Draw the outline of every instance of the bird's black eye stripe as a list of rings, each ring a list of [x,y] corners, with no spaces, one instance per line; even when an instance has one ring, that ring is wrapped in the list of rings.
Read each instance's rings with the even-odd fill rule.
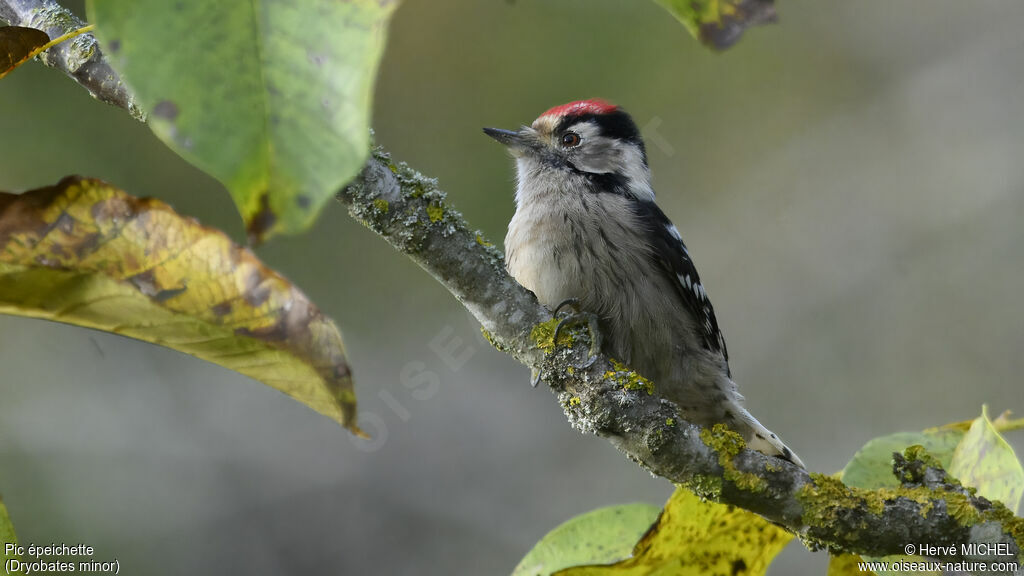
[[[646,151],[638,128],[630,116],[622,110],[603,114],[586,114],[564,117],[556,127],[556,131],[565,131],[578,124],[588,122],[595,124],[601,136],[638,145],[644,166],[647,166],[647,160]]]
[[[568,131],[562,135],[561,139],[561,143],[563,147],[571,148],[577,146],[581,143],[581,137],[576,132]]]
[[[575,116],[570,116],[563,119],[556,128],[556,130],[566,130],[577,124],[589,122],[597,126],[601,135],[609,138],[636,143],[642,143],[640,132],[633,120],[624,111],[620,111],[604,114],[586,114]]]

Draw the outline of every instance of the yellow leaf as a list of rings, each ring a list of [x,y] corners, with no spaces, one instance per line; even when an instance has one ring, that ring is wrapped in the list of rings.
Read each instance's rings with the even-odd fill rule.
[[[988,418],[987,407],[983,406],[982,415],[973,422],[954,452],[948,471],[965,485],[975,487],[979,494],[991,500],[999,500],[1012,512],[1016,512],[1024,490],[1024,470],[1013,449],[999,433]]]
[[[612,565],[574,567],[558,572],[558,576],[663,576],[754,576],[763,575],[774,558],[794,536],[790,533],[745,510],[703,500],[684,488],[677,488],[665,507],[657,523],[636,545],[632,557]]]
[[[0,313],[47,319],[111,332],[172,348],[242,373],[275,388],[361,435],[356,423],[356,400],[339,330],[297,287],[259,261],[251,251],[235,244],[224,234],[178,214],[160,200],[135,198],[101,181],[70,177],[53,186],[16,195],[0,192]]]
[[[832,556],[830,559],[827,576],[870,576],[876,574],[869,570],[861,570],[860,566],[864,561],[859,555],[851,554],[841,554],[836,556]]]

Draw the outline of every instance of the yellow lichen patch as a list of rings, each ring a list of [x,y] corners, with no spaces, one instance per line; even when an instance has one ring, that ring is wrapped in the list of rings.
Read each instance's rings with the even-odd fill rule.
[[[921,507],[920,513],[922,517],[927,517],[934,507],[936,498],[930,489],[920,487],[916,488],[898,487],[900,488],[882,488],[871,491],[864,491],[864,497],[869,503],[869,509],[874,509],[881,513],[884,509],[885,503],[894,501],[899,498],[906,498],[918,503]]]
[[[295,286],[259,261],[250,250],[235,245],[226,235],[175,213],[169,206],[156,200],[135,198],[101,181],[69,178],[54,186],[17,195],[0,193],[0,313],[42,318],[111,332],[168,347],[227,367],[270,385],[357,432],[355,395],[339,329]]]
[[[981,519],[981,515],[975,507],[973,506],[965,495],[953,493],[949,493],[944,495],[943,499],[946,501],[947,509],[951,515],[963,526],[971,526],[977,524]]]
[[[637,373],[624,364],[613,358],[609,360],[613,369],[604,373],[604,378],[612,381],[616,383],[624,389],[635,391],[645,391],[648,395],[652,395],[655,388],[653,382]]]
[[[506,347],[499,343],[494,337],[492,333],[491,333],[482,326],[480,327],[481,333],[484,338],[491,346],[500,351],[505,351]]]
[[[812,482],[803,486],[797,494],[797,499],[803,507],[802,521],[810,526],[819,527],[832,525],[836,520],[838,513],[845,509],[858,508],[865,504],[873,513],[881,513],[884,508],[884,504],[880,496],[875,495],[869,500],[865,497],[873,494],[869,491],[862,491],[848,487],[840,479],[818,473],[811,473]]]
[[[373,199],[373,204],[376,210],[380,212],[385,214],[389,211],[390,205],[388,201],[384,199],[380,198]]]
[[[555,331],[561,320],[557,318],[553,318],[545,322],[537,324],[531,330],[530,338],[536,347],[549,354],[555,350],[556,344],[553,339]],[[573,340],[569,330],[564,329],[559,332],[557,345],[562,346],[572,346]]]
[[[941,492],[922,487],[883,488],[874,490],[867,490],[846,486],[839,479],[819,474],[811,474],[814,483],[803,486],[797,496],[804,508],[803,521],[811,526],[825,528],[832,525],[844,510],[865,508],[873,514],[880,515],[884,513],[886,504],[901,499],[908,499],[920,505],[920,513],[924,518],[933,511],[937,503],[942,501],[951,515],[964,525],[969,526],[978,522],[982,517],[963,494],[952,492]]]
[[[477,243],[485,247],[493,247],[494,245],[493,243],[485,239],[480,233],[476,233],[475,238]]]
[[[436,202],[431,202],[426,208],[427,215],[431,223],[435,223],[441,221],[444,217],[444,208],[440,203]]]
[[[942,462],[929,453],[924,446],[917,444],[904,449],[904,458],[908,461],[915,462],[921,462],[925,467],[943,470],[944,468]]]
[[[712,429],[702,428],[700,436],[705,445],[717,451],[719,464],[724,470],[723,478],[733,483],[739,489],[752,492],[763,492],[767,487],[766,481],[754,474],[738,470],[732,460],[746,447],[744,440],[740,435],[723,424],[719,423],[714,425]]]
[[[412,191],[408,192],[408,196],[413,199],[420,198],[426,194],[426,191],[422,184],[418,183],[412,186]]]
[[[686,484],[686,487],[699,496],[704,499],[717,500],[720,496],[722,488],[722,478],[715,476],[695,475],[691,481]]]
[[[576,406],[581,404],[581,400],[579,396],[574,396],[570,398],[569,403],[571,405]]]

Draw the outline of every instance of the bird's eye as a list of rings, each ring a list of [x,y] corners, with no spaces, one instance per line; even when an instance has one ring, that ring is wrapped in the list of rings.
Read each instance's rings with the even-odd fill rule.
[[[581,137],[577,133],[573,132],[566,132],[561,139],[561,143],[563,147],[571,148],[577,146],[581,143]]]

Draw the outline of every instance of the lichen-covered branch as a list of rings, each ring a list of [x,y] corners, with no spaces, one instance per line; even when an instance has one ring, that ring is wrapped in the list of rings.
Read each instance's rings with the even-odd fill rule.
[[[54,46],[40,55],[40,60],[48,66],[61,70],[88,90],[91,95],[101,101],[123,108],[136,119],[144,122],[145,114],[136,101],[134,96],[117,73],[106,60],[93,34],[84,34],[73,39]],[[55,38],[83,27],[84,23],[68,10],[52,0],[0,0],[0,20],[12,25],[39,29]]]
[[[589,336],[584,326],[560,332],[558,343],[552,341],[556,321],[534,296],[506,273],[501,253],[449,206],[434,182],[377,150],[358,178],[337,195],[352,215],[430,273],[476,316],[490,342],[542,375],[556,395],[573,427],[605,437],[644,468],[709,498],[748,509],[799,534],[808,545],[875,556],[903,553],[905,544],[955,545],[957,553],[942,560],[988,561],[1017,559],[1024,541],[1024,522],[998,503],[992,503],[951,482],[936,464],[917,452],[897,460],[895,472],[903,484],[900,489],[871,491],[849,488],[834,478],[807,472],[787,462],[746,449],[740,436],[722,427],[706,430],[684,422],[672,404],[658,398],[656,386],[609,357],[601,357],[587,366]],[[1012,557],[981,557],[967,553],[961,544],[1003,544]]]

